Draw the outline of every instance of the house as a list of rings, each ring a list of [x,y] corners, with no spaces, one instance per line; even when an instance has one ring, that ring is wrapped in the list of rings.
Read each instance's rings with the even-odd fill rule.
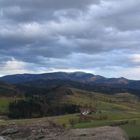
[[[94,112],[95,113],[96,112],[96,108],[88,107],[81,107],[80,109],[81,115],[84,115],[85,116],[89,114]]]

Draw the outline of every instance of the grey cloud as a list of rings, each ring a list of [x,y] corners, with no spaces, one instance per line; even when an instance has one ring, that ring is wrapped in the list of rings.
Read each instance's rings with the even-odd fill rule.
[[[105,14],[104,14],[100,16],[101,20],[101,22],[102,22],[107,26],[109,26],[117,28],[120,30],[124,30],[122,31],[129,30],[136,30],[140,28],[140,25],[138,24],[140,21],[140,8],[139,10],[140,5],[140,1],[134,0],[133,1],[129,0],[124,0],[122,1],[110,1],[110,6],[108,5],[109,6],[104,6],[102,7],[106,10]]]
[[[88,5],[92,4],[96,4],[100,2],[100,0],[75,0],[77,1],[73,0],[68,1],[64,0],[38,0],[23,0],[25,1],[20,0],[16,0],[12,1],[10,0],[4,1],[6,0],[1,0],[0,3],[1,10],[3,14],[4,17],[5,15],[5,18],[11,19],[11,20],[24,22],[27,21],[36,21],[49,19],[53,18],[54,19],[53,15],[55,11],[64,10],[76,9],[78,10],[87,8]],[[72,11],[73,10],[69,11],[72,12]]]
[[[140,11],[139,8],[140,4],[137,0],[131,1],[133,0],[101,0],[103,1],[95,0],[73,0],[69,1],[63,0],[25,0],[14,0],[13,2],[9,0],[0,0],[0,59],[3,64],[12,59],[19,62],[23,62],[23,66],[27,65],[25,69],[29,69],[31,71],[36,67],[40,67],[41,70],[54,69],[94,69],[98,70],[108,66],[112,67],[112,71],[118,67],[125,68],[138,67],[140,63],[133,62],[130,56],[137,53],[140,53],[140,43],[139,39],[140,35],[140,25],[138,24],[140,19],[139,15]]]
[[[50,8],[55,9],[59,8],[62,9],[60,8],[64,9],[77,7],[75,8],[81,8],[93,3],[98,3],[101,1],[99,0],[85,0],[87,1],[83,0],[85,1],[81,0],[75,0],[77,1],[73,0],[69,1],[63,0],[38,0],[40,1],[36,0],[23,0],[25,1],[20,0],[16,0],[12,1],[10,0],[4,1],[6,0],[1,0],[0,3],[1,1],[1,6],[5,7],[13,5],[16,5],[27,8],[28,7],[38,8],[42,9],[43,8],[48,9]]]

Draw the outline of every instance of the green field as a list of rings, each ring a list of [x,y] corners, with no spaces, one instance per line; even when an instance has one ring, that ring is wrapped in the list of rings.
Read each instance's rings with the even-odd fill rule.
[[[3,114],[8,113],[8,107],[9,103],[13,101],[13,98],[9,97],[0,97],[0,114],[1,114],[5,113]]]
[[[70,127],[75,128],[86,128],[102,126],[109,125],[120,122],[124,121],[128,121],[128,123],[123,125],[120,125],[121,128],[125,130],[128,135],[129,135],[130,139],[135,140],[140,139],[140,104],[139,99],[135,96],[127,93],[123,94],[109,95],[98,93],[96,93],[92,92],[92,96],[91,97],[91,93],[85,95],[84,92],[84,91],[77,90],[73,96],[68,96],[67,101],[76,104],[81,105],[85,105],[96,106],[97,110],[101,113],[92,114],[91,116],[94,116],[95,119],[83,122],[79,122],[77,117],[76,115],[70,116],[68,115],[64,117],[65,116],[59,118],[58,121],[59,122],[62,124],[64,124],[65,123],[68,128],[69,126],[70,128],[69,120],[73,119],[74,125]],[[106,117],[105,118],[105,119],[102,118]]]
[[[54,120],[61,124],[65,124],[67,126],[65,127],[80,128],[89,128],[101,126],[111,125],[111,124],[120,122],[124,121],[128,121],[128,124],[122,125],[120,125],[121,128],[125,130],[125,131],[128,135],[131,138],[135,138],[135,137],[140,139],[140,113],[132,112],[134,113],[130,112],[114,112],[116,113],[110,112],[106,112],[102,113],[103,117],[105,115],[107,115],[108,118],[107,119],[99,120],[91,120],[83,122],[78,122],[78,115],[68,115],[59,117],[56,119]],[[70,125],[69,120],[71,119],[75,120],[75,122],[73,126]],[[101,114],[100,115],[98,114],[93,114],[93,116],[99,117]]]

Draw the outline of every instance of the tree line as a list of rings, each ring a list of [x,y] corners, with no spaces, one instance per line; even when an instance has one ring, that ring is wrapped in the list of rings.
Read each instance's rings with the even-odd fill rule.
[[[70,114],[79,112],[79,106],[71,104],[63,104],[56,102],[55,104],[55,101],[53,102],[47,100],[47,97],[42,96],[38,96],[36,97],[32,96],[21,100],[16,100],[13,102],[9,104],[9,116],[10,118],[14,118],[18,119],[21,118],[32,118],[37,117],[52,116],[57,115]]]

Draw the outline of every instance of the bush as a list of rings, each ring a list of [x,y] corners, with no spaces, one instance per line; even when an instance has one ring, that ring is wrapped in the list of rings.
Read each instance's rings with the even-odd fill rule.
[[[69,119],[69,125],[70,123],[71,127],[74,127],[75,124],[79,122],[78,121],[77,119]]]

